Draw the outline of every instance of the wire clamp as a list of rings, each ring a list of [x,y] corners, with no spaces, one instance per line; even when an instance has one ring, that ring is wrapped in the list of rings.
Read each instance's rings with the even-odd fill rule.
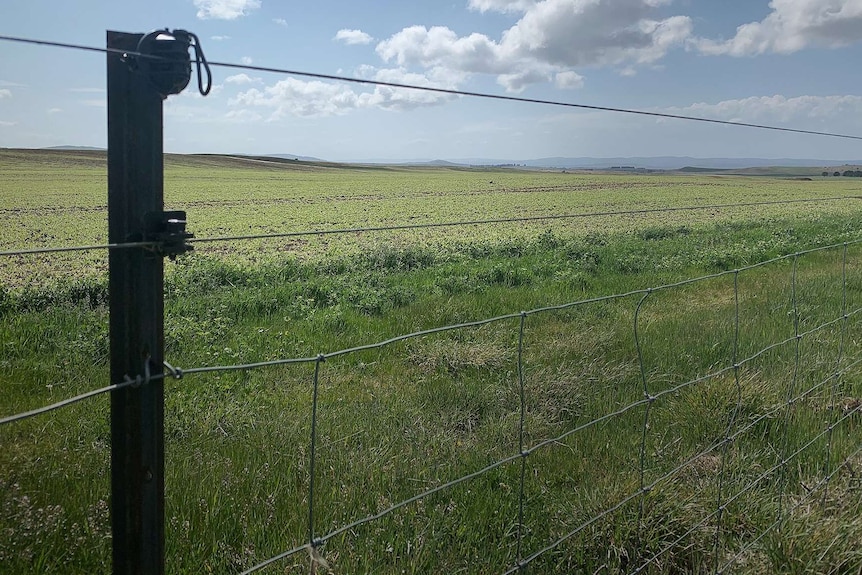
[[[193,246],[185,241],[195,235],[186,231],[186,211],[165,211],[163,212],[150,212],[144,215],[144,234],[143,241],[155,244],[152,250],[160,256],[166,256],[173,260],[179,255],[193,250]]]

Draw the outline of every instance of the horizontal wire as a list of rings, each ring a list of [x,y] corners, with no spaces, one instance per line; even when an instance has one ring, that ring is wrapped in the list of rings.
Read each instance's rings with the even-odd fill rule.
[[[579,213],[573,214],[558,214],[542,216],[532,216],[419,224],[406,224],[387,226],[380,226],[287,232],[187,239],[186,243],[202,243],[227,242],[247,240],[270,239],[393,231],[510,223],[614,216],[635,215],[716,209],[723,209],[804,203],[815,203],[848,200],[860,200],[862,196],[838,196],[823,198],[810,198],[729,204],[718,204],[698,206],[687,206]],[[132,248],[155,248],[159,245],[154,242],[130,242],[98,245],[38,248],[0,251],[0,257],[63,252],[127,249]]]
[[[688,206],[593,212],[570,214],[558,214],[542,216],[532,216],[461,221],[419,224],[408,224],[351,228],[344,228],[328,230],[315,230],[279,233],[230,236],[206,238],[193,238],[186,241],[190,243],[209,243],[214,242],[311,236],[389,231],[393,231],[477,225],[570,219],[630,215],[639,215],[672,212],[751,207],[800,203],[815,203],[841,200],[862,199],[862,196],[842,196],[837,197],[738,203],[736,204],[721,204],[698,206]]]
[[[131,242],[127,243],[119,243],[62,247],[35,248],[16,250],[0,251],[0,256],[11,256],[68,252],[74,252],[104,250],[114,250],[136,248],[156,248],[159,243],[151,242]]]
[[[455,96],[463,96],[504,101],[554,106],[588,110],[681,120],[758,129],[857,140],[862,140],[862,136],[822,131],[809,130],[695,116],[606,106],[583,104],[551,100],[442,88],[351,77],[340,75],[307,72],[282,68],[250,65],[213,61],[207,61],[210,66],[232,69],[272,73],[359,84],[437,93]],[[106,53],[115,53],[143,58],[164,59],[159,56],[109,48],[100,48],[70,43],[40,40],[28,38],[0,35],[0,40],[36,45]]]
[[[32,417],[44,414],[71,405],[89,398],[121,389],[132,386],[141,385],[142,381],[135,379],[129,379],[120,383],[111,385],[84,393],[59,402],[25,412],[6,417],[0,418],[0,426],[6,424],[23,420]],[[163,375],[154,375],[150,377],[150,381],[154,381],[165,378]]]
[[[687,115],[606,106],[583,104],[551,100],[494,94],[482,92],[460,90],[398,83],[328,74],[306,72],[280,68],[209,61],[210,66],[281,74],[385,87],[416,90],[458,96],[464,96],[514,102],[555,106],[597,111],[673,119],[785,132],[832,137],[856,140],[862,140],[862,136],[792,128]]]

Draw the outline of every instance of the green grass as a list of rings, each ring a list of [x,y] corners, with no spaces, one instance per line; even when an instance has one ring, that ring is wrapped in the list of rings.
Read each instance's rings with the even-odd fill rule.
[[[862,306],[862,245],[831,249],[669,289],[613,299],[527,314],[519,353],[521,311],[668,284],[681,279],[730,270],[816,246],[858,240],[862,213],[839,203],[711,213],[701,220],[688,213],[649,219],[514,226],[443,236],[367,237],[362,250],[319,245],[312,253],[249,251],[200,250],[166,265],[166,358],[181,368],[314,356],[419,330],[515,313],[515,318],[410,339],[376,349],[330,358],[320,366],[313,532],[318,536],[510,456],[519,451],[522,366],[525,449],[573,432],[532,452],[525,460],[522,556],[529,556],[567,535],[566,540],[531,563],[531,573],[627,573],[657,554],[646,573],[698,573],[735,559],[729,572],[852,573],[859,571],[859,411],[859,316],[814,329]],[[171,573],[233,573],[307,541],[313,363],[228,373],[196,375],[166,382],[167,570]],[[300,165],[255,170],[238,161],[204,157],[168,159],[168,171],[183,188],[192,222],[215,221],[248,200],[235,194],[240,183],[263,204],[258,211],[225,220],[223,233],[238,233],[238,222],[260,226],[262,218],[304,218],[297,228],[397,220],[409,213],[440,222],[455,217],[469,205],[512,216],[516,195],[525,214],[629,206],[731,203],[728,198],[785,197],[848,193],[813,182],[699,178],[601,176],[401,169],[370,171]],[[104,573],[110,565],[108,398],[104,397],[0,428],[0,573]],[[319,551],[336,573],[497,573],[516,565],[521,461],[516,460],[329,539]],[[37,407],[108,383],[106,285],[101,274],[74,267],[43,282],[8,282],[0,300],[0,415]],[[67,170],[99,170],[98,155],[40,156],[43,165],[7,159],[26,182],[37,171],[50,180],[54,163]],[[641,484],[641,456],[644,483],[655,488],[580,529],[584,522],[637,492]],[[305,550],[269,571],[308,573]],[[566,175],[565,190],[535,191]],[[32,265],[57,273],[54,261],[40,256]],[[644,384],[656,402],[623,410],[644,397]],[[90,200],[70,193],[55,201],[83,204]],[[832,471],[828,492],[810,490]],[[506,181],[507,191],[492,193],[481,186]],[[714,515],[720,496],[726,505],[719,524]],[[408,186],[431,192],[414,194],[398,202]],[[322,205],[345,217],[333,223]],[[840,353],[846,372],[834,379]],[[71,190],[87,179],[76,177],[66,182]],[[781,510],[784,521],[767,533]],[[735,441],[713,449],[728,434]]]

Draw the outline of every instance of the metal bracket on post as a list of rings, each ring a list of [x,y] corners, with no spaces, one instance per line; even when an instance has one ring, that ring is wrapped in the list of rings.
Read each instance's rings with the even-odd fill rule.
[[[179,255],[194,250],[193,246],[184,241],[193,238],[194,234],[186,231],[186,211],[166,211],[164,212],[150,212],[144,215],[144,230],[143,241],[155,243],[153,251],[160,256],[166,256],[173,260]]]

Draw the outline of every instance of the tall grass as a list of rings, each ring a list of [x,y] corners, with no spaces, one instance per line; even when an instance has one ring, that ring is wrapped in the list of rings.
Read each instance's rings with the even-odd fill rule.
[[[622,573],[698,573],[724,566],[731,572],[857,572],[861,567],[858,477],[860,373],[859,315],[841,316],[862,306],[862,248],[840,247],[674,288],[530,314],[522,319],[518,312],[646,288],[740,267],[810,247],[858,239],[859,217],[852,215],[703,227],[652,226],[634,232],[563,236],[549,230],[536,237],[435,246],[388,246],[319,263],[274,257],[257,264],[239,264],[202,253],[179,259],[167,272],[166,356],[173,365],[190,367],[309,357],[424,329],[515,313],[510,319],[408,339],[385,347],[334,357],[319,366],[314,500],[309,503],[310,445],[314,363],[189,377],[166,383],[168,571],[172,573],[235,572],[308,541],[308,505],[313,504],[316,537],[519,453],[521,436],[529,456],[513,461],[330,538],[317,550],[335,573],[496,573],[564,539],[530,563],[532,573]],[[110,562],[108,400],[104,397],[0,429],[0,572],[105,572]],[[0,291],[2,414],[16,413],[107,383],[107,285],[98,279],[47,288]],[[276,572],[308,572],[306,552],[280,562]]]

